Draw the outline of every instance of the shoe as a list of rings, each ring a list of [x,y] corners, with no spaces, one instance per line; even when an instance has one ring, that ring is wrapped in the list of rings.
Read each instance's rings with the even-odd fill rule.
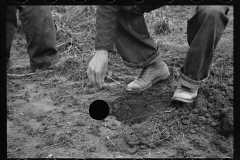
[[[199,89],[201,85],[207,78],[203,79],[204,80],[198,81],[194,80],[186,76],[179,70],[180,76],[180,84],[175,91],[173,97],[172,96],[172,101],[176,101],[186,103],[192,103],[196,98],[198,93],[198,89]]]
[[[13,63],[12,64],[11,60],[7,60],[7,64],[6,68],[7,66],[7,71],[12,67]]]
[[[170,75],[169,70],[165,62],[159,60],[153,63],[148,65],[149,66],[144,67],[140,75],[137,79],[133,81],[127,86],[126,90],[132,92],[136,92],[143,91],[149,88],[155,83],[159,81],[167,79]]]
[[[47,58],[45,57],[43,61],[42,59],[42,62],[37,64],[33,64],[33,62],[30,66],[30,68],[31,72],[35,72],[37,70],[49,70],[54,69],[54,65],[59,61],[59,56],[57,54],[53,54],[55,55],[49,56]]]
[[[179,85],[175,91],[173,96],[172,99],[173,101],[177,101],[185,103],[191,103],[195,100],[196,96],[197,98],[198,88],[196,88],[192,89],[182,85]]]

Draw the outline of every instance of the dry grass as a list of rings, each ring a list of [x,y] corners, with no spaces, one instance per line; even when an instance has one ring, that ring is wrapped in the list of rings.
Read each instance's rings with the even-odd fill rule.
[[[60,74],[68,74],[70,80],[81,81],[85,80],[87,77],[86,72],[88,64],[92,57],[92,54],[94,50],[95,24],[95,20],[96,6],[53,6],[52,9],[53,18],[54,18],[57,30],[57,45],[58,49],[61,54],[61,59],[57,65],[59,69]],[[159,47],[164,46],[163,50],[164,49],[169,49],[173,50],[177,49],[182,50],[182,45],[178,42],[182,42],[182,40],[176,38],[176,33],[180,31],[176,29],[183,24],[176,23],[177,21],[169,16],[168,14],[174,6],[167,6],[153,11],[144,15],[151,35],[158,45]],[[110,55],[110,62],[109,69],[119,70],[124,66],[121,59],[119,55]],[[171,56],[167,53],[163,55],[163,59],[168,62],[172,66],[172,56],[174,60],[173,67],[174,65],[174,72],[176,72],[175,64],[175,59],[179,58],[179,56],[174,56],[171,52]],[[175,87],[176,86],[175,81],[173,81],[174,85],[172,86]]]

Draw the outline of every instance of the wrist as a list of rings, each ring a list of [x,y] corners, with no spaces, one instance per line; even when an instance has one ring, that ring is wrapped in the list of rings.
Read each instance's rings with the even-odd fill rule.
[[[106,50],[96,50],[95,53],[95,55],[101,55],[108,56],[108,51]]]

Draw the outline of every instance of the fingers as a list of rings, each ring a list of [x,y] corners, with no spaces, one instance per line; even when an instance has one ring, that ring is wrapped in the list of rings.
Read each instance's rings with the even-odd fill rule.
[[[107,70],[108,56],[107,52],[97,52],[89,63],[89,66],[87,72],[88,77],[90,81],[93,85],[99,87],[97,88],[102,88],[102,83],[104,82],[104,78]]]
[[[91,73],[92,75],[90,67],[88,67],[87,72],[88,78],[91,83],[92,81],[92,80]]]
[[[102,85],[104,83],[104,79],[106,75],[107,69],[106,67],[105,70],[103,72],[101,81]]]
[[[91,79],[93,85],[96,86],[97,85],[96,82],[96,73],[93,71],[91,71],[91,77],[92,81]]]
[[[100,73],[92,70],[90,67],[88,67],[87,74],[90,81],[93,85],[98,87],[101,88],[102,80],[101,82],[102,77]]]
[[[92,68],[88,67],[87,73],[89,81],[94,85],[95,85],[95,79],[94,72],[90,69]]]
[[[98,88],[99,88],[103,87],[101,86],[102,82],[101,84],[102,80],[102,76],[98,71],[96,74],[96,84]]]

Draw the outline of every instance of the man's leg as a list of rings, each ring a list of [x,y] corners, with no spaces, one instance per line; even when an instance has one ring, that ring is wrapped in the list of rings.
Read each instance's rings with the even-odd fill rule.
[[[56,33],[50,7],[48,6],[18,6],[19,12],[19,17],[21,21],[22,28],[25,34],[27,43],[27,51],[29,55],[30,59],[30,66],[33,71],[37,69],[47,68],[49,67],[58,60],[58,56],[56,48]]]
[[[187,39],[190,47],[186,57],[184,66],[180,70],[180,85],[175,92],[173,96],[173,100],[179,100],[177,101],[187,102],[191,103],[197,95],[198,90],[200,86],[208,77],[211,64],[212,64],[213,54],[218,43],[223,33],[223,32],[227,25],[228,21],[227,15],[229,8],[224,6],[199,6],[196,10],[196,14],[192,18],[188,20],[187,27]]]
[[[149,12],[157,7],[131,7],[122,7],[122,10],[120,14],[119,20],[119,24],[117,28],[117,32],[115,40],[115,45],[119,54],[120,54],[123,59],[125,64],[130,67],[143,68],[143,70],[138,79],[130,83],[127,87],[127,91],[142,91],[150,87],[155,82],[165,79],[170,75],[168,69],[167,65],[161,60],[159,52],[155,43],[152,38],[151,38],[146,25],[143,14],[145,12]]]
[[[15,33],[17,25],[16,9],[17,8],[13,6],[10,6],[6,7],[6,56],[7,70],[11,67],[12,63],[10,60],[10,52],[12,43]]]

